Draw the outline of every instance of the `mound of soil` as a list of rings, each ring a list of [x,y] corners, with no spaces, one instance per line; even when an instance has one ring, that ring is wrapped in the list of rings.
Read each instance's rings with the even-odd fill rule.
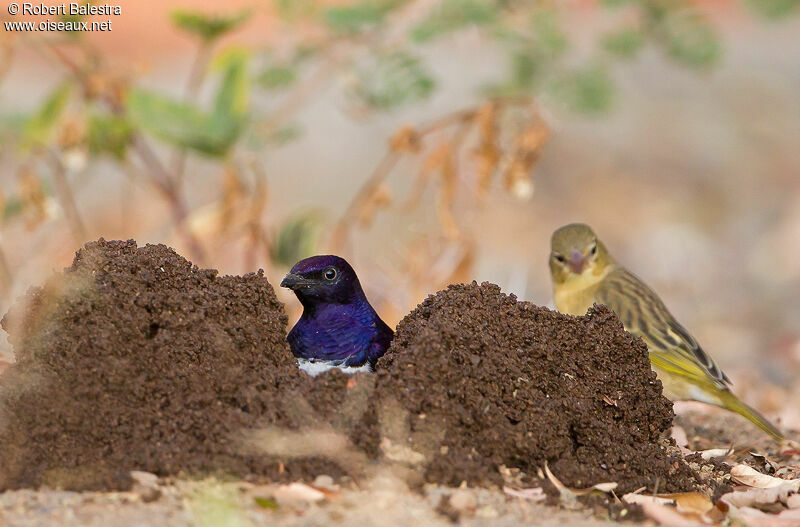
[[[520,469],[522,478],[534,478],[545,463],[564,484],[578,488],[615,480],[623,493],[644,486],[670,492],[690,489],[696,481],[691,470],[678,458],[671,457],[657,443],[672,423],[672,403],[662,396],[661,386],[650,366],[646,346],[624,330],[616,316],[604,306],[596,306],[585,317],[566,316],[502,293],[495,284],[467,285],[454,285],[428,298],[401,321],[390,349],[380,362],[376,382],[378,401],[372,421],[385,421],[381,429],[392,431],[385,423],[386,408],[405,419],[404,427],[411,432],[403,446],[427,458],[425,480],[453,485],[503,482],[500,467]],[[394,440],[402,441],[402,432]]]
[[[218,277],[216,271],[199,269],[162,244],[138,248],[134,240],[107,242],[101,239],[78,251],[72,266],[26,294],[1,321],[15,350],[16,362],[0,379],[0,488],[58,486],[70,489],[126,489],[131,483],[128,472],[134,469],[164,475],[222,470],[241,475],[256,474],[279,480],[302,478],[311,473],[342,474],[335,463],[313,456],[289,460],[244,453],[235,435],[243,428],[261,427],[264,423],[292,428],[300,425],[284,405],[287,391],[313,392],[308,376],[298,371],[285,340],[287,317],[263,273]],[[330,391],[344,390],[344,382],[333,382]],[[311,400],[323,406],[327,400]]]
[[[131,485],[130,470],[144,470],[162,476],[216,472],[276,481],[363,474],[369,457],[387,459],[410,467],[426,481],[451,485],[501,483],[510,476],[532,481],[545,463],[566,485],[577,487],[615,480],[623,492],[645,486],[666,491],[685,490],[693,486],[692,470],[657,444],[671,423],[673,413],[650,366],[645,345],[624,331],[616,317],[606,308],[595,308],[585,317],[568,317],[505,295],[495,285],[457,285],[430,297],[401,322],[391,348],[379,362],[377,374],[348,377],[336,371],[313,378],[299,371],[285,341],[287,317],[263,273],[219,277],[215,270],[201,270],[165,246],[100,240],[78,251],[72,266],[26,294],[1,321],[17,354],[15,363],[0,378],[0,489],[47,485],[71,489],[123,490]]]

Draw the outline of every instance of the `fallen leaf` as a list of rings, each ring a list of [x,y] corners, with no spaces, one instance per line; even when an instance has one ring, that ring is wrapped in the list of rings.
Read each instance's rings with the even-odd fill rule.
[[[680,426],[674,425],[671,429],[671,435],[672,439],[676,442],[677,446],[683,449],[688,449],[688,438],[686,433],[684,429]]]
[[[787,480],[782,479],[763,474],[748,466],[743,464],[738,464],[731,468],[730,474],[733,481],[747,486],[759,488],[768,488],[783,485]]]
[[[270,509],[274,510],[278,508],[277,503],[273,500],[269,498],[263,497],[254,497],[255,504],[261,508]]]
[[[547,462],[544,463],[544,470],[546,475],[550,482],[557,488],[562,505],[569,508],[573,508],[577,507],[577,495],[557,479],[550,470]]]
[[[672,507],[651,501],[649,502],[643,502],[639,503],[644,513],[653,520],[662,525],[666,525],[672,527],[700,527],[705,524],[691,519],[685,516]]]
[[[588,488],[582,489],[574,489],[566,486],[552,474],[548,466],[547,462],[545,462],[544,469],[546,475],[549,480],[558,490],[562,503],[570,507],[576,506],[577,501],[577,497],[589,494],[592,492],[597,491],[608,493],[614,490],[619,485],[615,482],[605,482],[596,484]]]
[[[133,480],[140,485],[147,487],[152,487],[157,486],[158,482],[158,475],[148,472],[135,470],[130,472],[130,475]]]
[[[411,465],[417,465],[423,463],[425,460],[425,456],[404,445],[395,444],[387,438],[383,438],[380,443],[381,452],[391,461],[403,463]]]
[[[321,491],[303,483],[295,482],[285,485],[281,485],[274,490],[274,497],[277,502],[304,502],[311,503],[323,500],[326,495]]]
[[[697,492],[686,492],[664,496],[674,499],[679,512],[693,513],[695,514],[702,515],[711,510],[714,506],[711,500],[704,494]]]
[[[696,452],[701,455],[702,459],[707,461],[714,458],[727,457],[733,451],[732,448],[722,449],[724,448],[718,448],[714,449],[709,449]]]
[[[547,499],[541,487],[519,489],[515,489],[504,485],[503,490],[508,495],[532,501],[541,501]]]
[[[671,505],[676,503],[674,499],[657,496],[630,493],[622,496],[622,501],[627,503],[643,505],[644,504]]]
[[[779,514],[768,514],[754,508],[748,507],[732,508],[728,516],[732,519],[750,527],[796,527],[800,522],[800,515],[797,510],[788,510],[784,511]]]
[[[737,507],[744,507],[758,505],[767,505],[780,502],[788,504],[789,497],[800,496],[800,479],[795,480],[780,480],[782,483],[776,486],[764,488],[753,488],[742,491],[736,491],[725,494],[720,498],[724,503]]]

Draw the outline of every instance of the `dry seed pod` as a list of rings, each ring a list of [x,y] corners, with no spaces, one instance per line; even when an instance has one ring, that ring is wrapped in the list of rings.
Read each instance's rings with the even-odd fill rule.
[[[38,175],[32,168],[25,166],[17,173],[17,183],[19,195],[26,221],[26,227],[30,229],[34,228],[47,218],[47,200],[45,192]]]
[[[359,225],[363,227],[369,226],[373,220],[375,215],[379,209],[388,207],[392,200],[391,191],[385,183],[381,183],[375,187],[369,195],[360,206],[357,213]]]
[[[421,148],[421,138],[418,132],[413,128],[409,126],[403,126],[390,138],[390,147],[392,151],[399,152],[418,153]]]

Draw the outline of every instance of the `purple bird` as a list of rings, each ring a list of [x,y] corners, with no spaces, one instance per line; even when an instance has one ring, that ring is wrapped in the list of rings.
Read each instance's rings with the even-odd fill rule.
[[[301,317],[289,333],[287,339],[300,368],[313,376],[337,367],[346,373],[373,372],[377,359],[385,353],[393,336],[393,330],[382,321],[368,301],[353,269],[344,259],[331,255],[321,255],[307,258],[298,262],[284,278],[280,285],[294,291],[304,309]]]

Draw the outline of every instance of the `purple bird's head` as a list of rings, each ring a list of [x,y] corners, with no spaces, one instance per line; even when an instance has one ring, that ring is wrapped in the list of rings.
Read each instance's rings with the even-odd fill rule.
[[[323,303],[337,303],[344,304],[363,299],[365,297],[359,281],[352,267],[342,258],[332,255],[319,255],[304,259],[294,265],[290,272],[285,276],[280,285],[293,290],[303,305]]]

